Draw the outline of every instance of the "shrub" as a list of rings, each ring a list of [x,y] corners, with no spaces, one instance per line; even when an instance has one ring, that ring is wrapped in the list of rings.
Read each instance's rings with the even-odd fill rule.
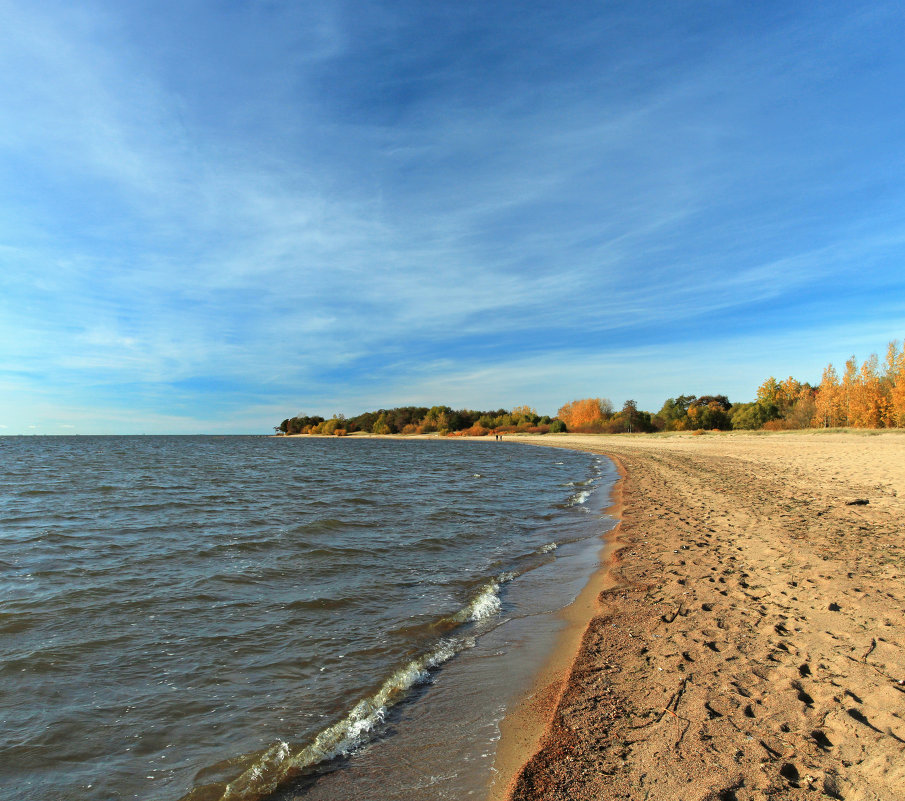
[[[596,434],[601,433],[613,433],[608,430],[607,421],[601,419],[587,424],[575,426],[570,424],[569,431],[572,433]]]
[[[761,425],[763,430],[772,431],[790,430],[794,428],[794,425],[788,421],[781,418],[770,420]]]

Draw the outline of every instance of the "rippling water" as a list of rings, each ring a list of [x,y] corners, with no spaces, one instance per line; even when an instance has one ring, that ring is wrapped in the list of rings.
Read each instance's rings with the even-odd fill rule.
[[[603,527],[598,515],[615,472],[610,464],[592,455],[491,442],[282,439],[258,437],[0,438],[0,790],[19,799],[255,799],[270,795],[342,798],[380,781],[380,798],[458,798],[486,785],[495,727],[509,686],[522,661],[540,658],[531,631],[553,631],[526,621],[569,602],[594,564],[588,545]],[[434,755],[424,737],[406,744],[427,718],[443,745]],[[448,760],[459,746],[463,763],[484,757],[484,764],[449,769]]]

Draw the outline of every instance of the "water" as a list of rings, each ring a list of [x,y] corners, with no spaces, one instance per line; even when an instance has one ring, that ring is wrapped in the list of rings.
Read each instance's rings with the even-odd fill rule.
[[[0,437],[0,795],[25,799],[133,798],[151,801],[278,798],[441,799],[481,795],[491,782],[498,722],[515,695],[526,688],[560,626],[553,612],[573,600],[596,564],[600,533],[612,523],[599,517],[616,472],[610,463],[592,455],[493,442],[280,439],[260,437]]]

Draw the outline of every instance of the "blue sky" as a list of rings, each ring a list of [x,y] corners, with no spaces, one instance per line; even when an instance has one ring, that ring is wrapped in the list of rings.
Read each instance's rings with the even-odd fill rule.
[[[526,403],[547,414],[576,397],[603,396],[656,411],[669,395],[716,393],[747,401],[769,374],[818,381],[824,364],[866,355],[905,335],[905,13],[897,3],[683,3],[165,2],[0,2],[0,433],[266,432],[292,414],[347,412],[414,403],[490,408]]]

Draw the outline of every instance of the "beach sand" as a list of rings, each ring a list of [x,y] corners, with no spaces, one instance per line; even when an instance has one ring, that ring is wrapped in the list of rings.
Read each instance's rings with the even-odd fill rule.
[[[753,434],[517,437],[521,441],[610,454],[624,472],[614,500],[622,518],[605,564],[571,614],[574,623],[536,689],[506,720],[497,763],[500,779],[494,794],[512,801],[606,799],[702,801],[823,798],[894,800],[905,798],[905,432],[808,432]]]

